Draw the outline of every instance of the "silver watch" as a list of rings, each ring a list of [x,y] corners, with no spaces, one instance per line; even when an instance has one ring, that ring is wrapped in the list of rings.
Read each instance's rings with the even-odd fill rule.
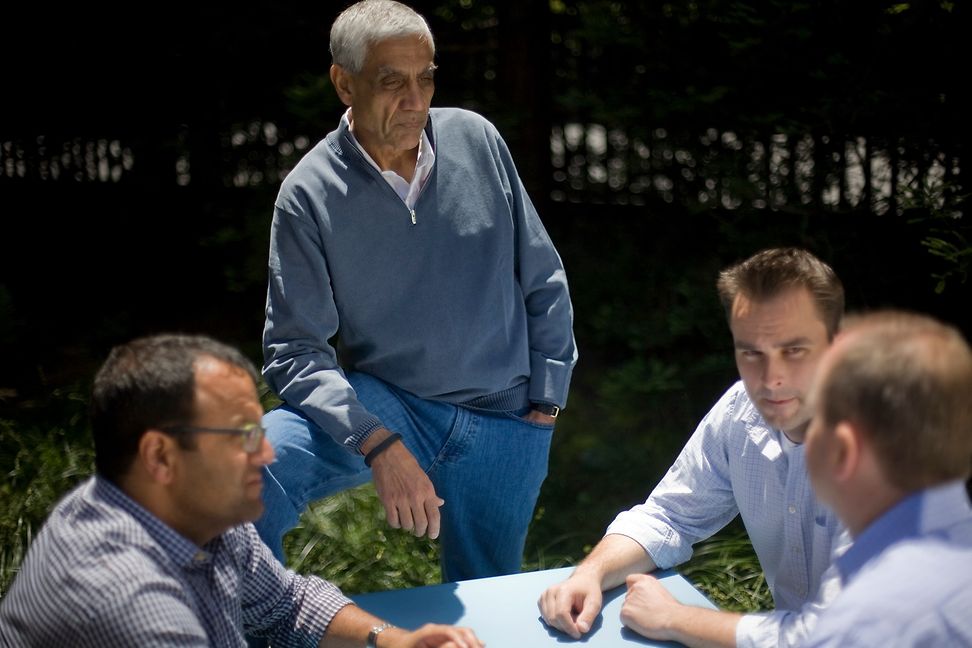
[[[368,635],[365,648],[377,648],[377,638],[380,633],[389,628],[396,627],[391,624],[386,622],[384,622],[379,625],[372,628]]]

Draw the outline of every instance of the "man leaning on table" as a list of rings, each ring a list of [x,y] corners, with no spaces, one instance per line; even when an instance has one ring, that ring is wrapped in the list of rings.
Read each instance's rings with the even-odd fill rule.
[[[817,412],[807,436],[807,463],[817,497],[835,510],[854,537],[854,544],[837,562],[845,587],[821,618],[807,645],[820,648],[887,646],[972,646],[972,508],[963,484],[972,458],[972,350],[956,329],[924,316],[895,312],[871,314],[848,324],[824,358],[810,398]]]
[[[430,624],[412,633],[392,627],[354,605],[337,587],[319,578],[299,576],[284,569],[260,540],[251,522],[262,512],[262,467],[274,459],[259,422],[264,411],[257,397],[255,368],[237,350],[202,336],[162,335],[139,339],[113,349],[94,381],[91,410],[97,473],[61,500],[32,544],[18,576],[0,604],[0,646],[246,646],[243,632],[270,638],[274,646],[380,646],[384,648],[481,648],[471,630]]]
[[[675,640],[690,646],[794,646],[804,639],[822,609],[836,595],[840,584],[831,560],[850,540],[833,514],[814,500],[805,468],[803,441],[811,415],[806,398],[816,366],[837,331],[843,312],[844,297],[841,283],[831,268],[808,252],[792,248],[767,249],[721,272],[717,285],[734,341],[736,363],[741,379],[726,392],[704,418],[677,459],[646,502],[618,515],[594,550],[565,581],[544,591],[538,604],[546,622],[576,638],[589,631],[602,606],[602,592],[626,582],[629,590],[620,615],[625,625],[652,639]],[[670,568],[690,558],[693,544],[712,535],[740,514],[767,578],[776,610],[744,615],[681,605],[647,572],[659,568]]]

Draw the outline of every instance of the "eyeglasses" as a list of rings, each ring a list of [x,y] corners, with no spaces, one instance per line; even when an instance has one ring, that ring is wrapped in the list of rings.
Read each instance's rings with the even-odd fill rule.
[[[249,453],[253,453],[259,450],[265,435],[265,430],[260,424],[254,423],[248,423],[238,428],[216,428],[182,425],[184,426],[172,426],[161,428],[163,432],[170,433],[213,433],[237,435],[242,438],[242,446],[245,452]]]

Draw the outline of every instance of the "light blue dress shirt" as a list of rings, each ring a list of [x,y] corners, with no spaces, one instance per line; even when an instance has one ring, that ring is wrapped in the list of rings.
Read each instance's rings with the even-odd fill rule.
[[[704,418],[669,471],[644,503],[619,514],[606,533],[626,535],[641,544],[659,568],[670,568],[691,558],[692,545],[715,534],[739,513],[742,518],[772,593],[776,610],[743,616],[736,629],[737,646],[797,646],[805,639],[820,613],[839,591],[839,576],[831,564],[851,541],[834,514],[814,499],[805,465],[803,446],[791,442],[779,431],[770,427],[752,403],[741,381],[728,390]]]
[[[52,513],[31,546],[18,577],[0,603],[0,646],[247,646],[243,633],[271,637],[274,646],[317,646],[333,616],[350,601],[333,585],[315,577],[302,577],[284,569],[260,540],[252,523],[232,528],[201,548],[169,527],[107,480],[93,476],[65,497]]]
[[[856,538],[854,545],[837,563],[846,587],[822,617],[808,644],[813,647],[854,647],[889,646],[972,647],[972,510],[963,482],[953,482],[942,486],[916,493],[903,500],[873,523]]]

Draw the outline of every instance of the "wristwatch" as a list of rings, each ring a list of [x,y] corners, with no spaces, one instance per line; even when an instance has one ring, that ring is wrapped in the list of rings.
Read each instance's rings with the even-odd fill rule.
[[[548,403],[540,402],[535,402],[531,403],[532,410],[533,409],[543,414],[556,418],[559,414],[561,410],[559,406]]]
[[[396,627],[391,624],[386,622],[384,622],[379,625],[372,628],[368,635],[365,648],[377,648],[377,638],[380,633],[389,628]]]

